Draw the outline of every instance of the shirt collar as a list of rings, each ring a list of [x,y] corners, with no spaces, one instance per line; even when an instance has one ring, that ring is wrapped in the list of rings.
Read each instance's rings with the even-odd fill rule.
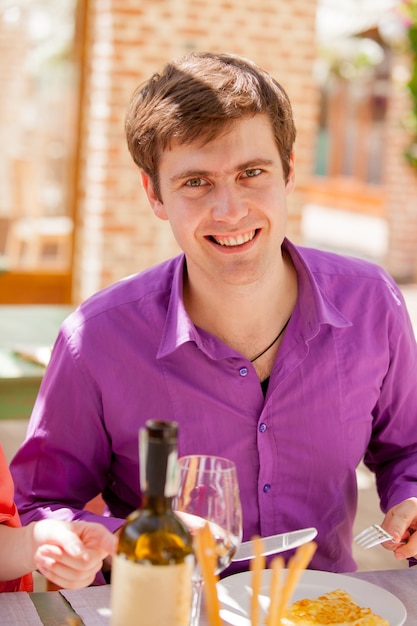
[[[304,338],[307,341],[317,335],[320,330],[320,326],[326,324],[339,328],[350,327],[352,323],[338,308],[331,300],[330,296],[321,285],[318,279],[318,274],[312,269],[311,260],[307,261],[307,249],[296,246],[286,238],[283,243],[283,249],[289,254],[297,272],[298,282],[298,295],[297,306],[303,320]],[[324,254],[319,251],[309,249],[309,253],[318,256]]]
[[[341,328],[350,326],[352,324],[331,301],[328,296],[320,286],[303,253],[303,248],[294,245],[288,239],[284,239],[283,248],[290,256],[297,272],[299,293],[297,305],[303,320],[304,338],[307,341],[317,335],[322,324],[326,324]],[[171,290],[164,329],[156,358],[163,358],[188,341],[193,341],[199,349],[207,350],[213,349],[215,344],[219,349],[219,342],[203,331],[198,331],[188,315],[185,308],[183,298],[183,280],[185,268],[185,257],[183,253],[177,257],[172,280]],[[227,354],[218,354],[218,358]],[[226,346],[226,351],[231,351]]]
[[[183,296],[183,280],[185,268],[185,256],[182,254],[177,257],[177,261],[173,275],[170,295],[165,324],[157,356],[157,358],[163,358],[172,352],[181,345],[189,341],[194,341],[199,348],[201,343],[199,334],[187,313],[184,305]]]

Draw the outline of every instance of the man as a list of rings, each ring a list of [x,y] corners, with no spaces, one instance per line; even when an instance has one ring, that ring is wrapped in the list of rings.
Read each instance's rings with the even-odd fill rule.
[[[417,522],[417,386],[415,382],[417,350],[408,314],[399,290],[384,270],[363,261],[295,246],[286,239],[287,213],[286,198],[295,186],[294,144],[295,132],[290,103],[283,88],[253,63],[236,56],[194,53],[165,67],[134,94],[125,122],[128,144],[155,216],[168,221],[184,254],[108,288],[85,302],[62,326],[31,419],[28,437],[12,463],[20,512],[25,523],[42,516],[100,521],[115,532],[126,515],[140,504],[137,431],[148,418],[177,420],[180,431],[180,454],[205,453],[228,457],[237,464],[244,520],[244,540],[309,526],[318,528],[318,548],[310,567],[337,572],[356,569],[351,553],[352,527],[357,504],[356,468],[362,458],[375,473],[384,515],[383,526],[397,538],[408,539]],[[101,491],[110,516],[101,518],[83,510],[85,503]],[[397,558],[405,559],[417,554],[417,535],[400,547],[391,545]]]

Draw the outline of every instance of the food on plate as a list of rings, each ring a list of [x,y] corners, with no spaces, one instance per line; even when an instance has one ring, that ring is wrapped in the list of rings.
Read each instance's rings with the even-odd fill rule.
[[[285,616],[282,620],[282,626],[294,626],[298,625],[309,626],[389,626],[388,621],[377,615],[371,609],[361,607],[355,603],[350,595],[347,592],[337,589],[314,599],[304,599],[294,602],[287,610]]]

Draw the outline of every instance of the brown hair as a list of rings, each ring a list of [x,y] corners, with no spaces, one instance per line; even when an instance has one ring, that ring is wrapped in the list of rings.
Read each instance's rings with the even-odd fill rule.
[[[290,158],[296,134],[290,101],[284,89],[268,73],[249,60],[235,55],[206,53],[192,53],[179,60],[168,63],[160,74],[156,73],[145,83],[139,86],[133,95],[127,112],[125,128],[129,150],[136,164],[150,176],[155,193],[160,197],[159,188],[158,167],[160,155],[174,140],[181,144],[191,143],[197,140],[203,145],[224,132],[233,121],[248,116],[265,113],[269,116],[283,168],[284,177],[287,182],[290,169]]]

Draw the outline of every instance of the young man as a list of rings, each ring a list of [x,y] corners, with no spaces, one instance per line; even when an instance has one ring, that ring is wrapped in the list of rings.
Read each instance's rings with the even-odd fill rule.
[[[202,53],[169,64],[135,93],[125,123],[129,148],[142,173],[142,182],[155,215],[169,223],[184,254],[102,291],[86,301],[62,326],[32,415],[28,437],[12,463],[17,501],[25,523],[41,516],[100,520],[113,532],[140,502],[137,432],[148,417],[177,420],[180,430],[180,454],[205,453],[226,456],[237,464],[243,512],[244,540],[314,525],[318,530],[318,549],[311,564],[313,568],[338,572],[356,569],[350,552],[357,497],[355,469],[363,457],[376,476],[384,516],[383,526],[397,537],[408,538],[417,524],[417,347],[402,295],[384,270],[363,261],[296,246],[286,239],[287,197],[295,185],[294,126],[290,103],[282,87],[252,62],[235,56]],[[101,491],[111,516],[99,518],[83,510],[85,503]],[[394,551],[403,560],[417,554],[417,535]]]

